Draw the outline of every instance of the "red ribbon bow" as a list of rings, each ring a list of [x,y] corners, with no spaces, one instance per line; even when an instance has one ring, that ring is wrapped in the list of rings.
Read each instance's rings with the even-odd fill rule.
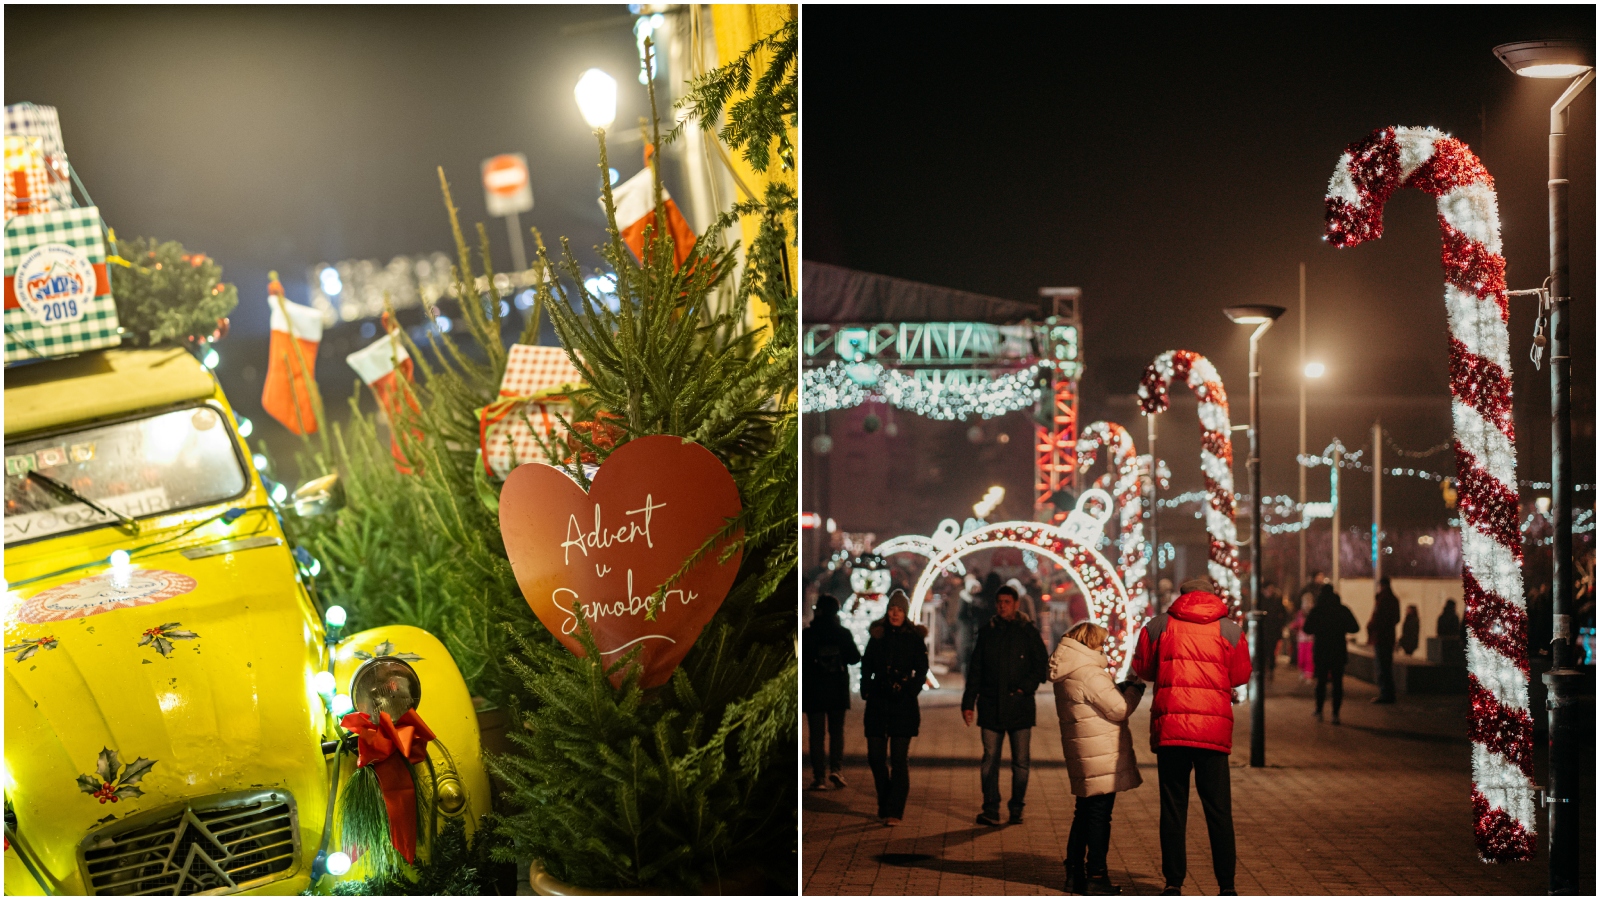
[[[408,863],[414,862],[416,843],[416,817],[415,786],[407,765],[426,761],[426,744],[437,738],[414,710],[408,710],[395,723],[386,712],[381,712],[376,723],[365,713],[353,712],[343,717],[339,724],[358,736],[358,767],[374,767],[387,809],[392,844]]]

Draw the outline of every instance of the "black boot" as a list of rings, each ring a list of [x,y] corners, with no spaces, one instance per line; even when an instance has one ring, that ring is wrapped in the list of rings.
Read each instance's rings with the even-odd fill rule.
[[[1067,894],[1084,895],[1089,893],[1087,876],[1081,863],[1076,868],[1069,862],[1063,862],[1066,869],[1066,881],[1065,890]]]
[[[1121,888],[1110,881],[1108,872],[1089,876],[1087,880],[1088,892],[1093,895],[1121,895]]]

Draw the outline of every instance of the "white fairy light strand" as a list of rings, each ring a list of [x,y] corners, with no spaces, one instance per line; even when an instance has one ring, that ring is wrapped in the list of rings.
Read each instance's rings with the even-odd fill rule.
[[[802,376],[802,412],[824,412],[855,407],[868,402],[882,402],[918,415],[941,421],[962,421],[975,417],[989,419],[1035,406],[1039,401],[1038,364],[983,381],[956,383],[937,383],[921,380],[912,372],[887,368],[876,362],[846,363],[836,360],[820,368],[806,370]]]

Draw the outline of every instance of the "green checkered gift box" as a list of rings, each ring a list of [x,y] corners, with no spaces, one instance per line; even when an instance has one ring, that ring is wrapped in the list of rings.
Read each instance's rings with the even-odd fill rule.
[[[95,206],[16,216],[6,222],[4,236],[4,305],[5,363],[63,356],[120,345],[120,329],[111,289],[99,211]]]

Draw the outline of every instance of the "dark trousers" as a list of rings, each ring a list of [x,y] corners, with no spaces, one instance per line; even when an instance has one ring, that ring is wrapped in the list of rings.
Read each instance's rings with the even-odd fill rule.
[[[1194,772],[1194,786],[1202,804],[1211,846],[1214,873],[1220,889],[1230,889],[1234,886],[1236,862],[1235,839],[1231,811],[1231,793],[1228,754],[1219,751],[1185,747],[1162,747],[1157,751],[1160,792],[1160,838],[1163,874],[1168,885],[1181,886],[1187,876],[1186,835],[1190,771]]]
[[[1394,643],[1377,643],[1373,644],[1375,657],[1377,685],[1381,699],[1394,700],[1396,692],[1393,671]]]
[[[1337,665],[1319,665],[1315,667],[1315,711],[1320,714],[1323,708],[1327,686],[1332,683],[1332,712],[1336,717],[1339,713],[1343,698],[1344,663]]]
[[[1022,814],[1029,779],[1031,756],[1030,750],[1031,728],[1024,728],[1005,732],[982,729],[983,758],[981,764],[981,779],[983,798],[983,813],[997,818],[1000,804],[999,775],[1001,754],[1004,741],[1009,737],[1011,752],[1011,796],[1007,806],[1012,815]]]
[[[908,753],[911,737],[868,736],[867,740],[869,764],[872,770],[877,797],[879,818],[902,818],[909,793]]]
[[[845,710],[833,710],[824,712],[806,712],[809,734],[809,749],[814,777],[818,781],[825,780],[829,771],[841,771],[844,752],[844,728]],[[829,751],[824,758],[824,737],[831,738]]]
[[[1077,797],[1068,842],[1065,864],[1069,873],[1083,872],[1091,876],[1107,875],[1107,858],[1115,792],[1087,797]]]

